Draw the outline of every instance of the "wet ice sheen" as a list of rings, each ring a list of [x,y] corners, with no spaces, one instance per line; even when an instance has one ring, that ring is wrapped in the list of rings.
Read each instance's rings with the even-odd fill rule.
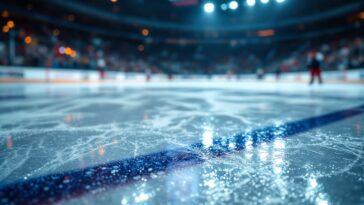
[[[83,168],[169,149],[187,146],[196,142],[202,142],[206,147],[211,146],[213,139],[220,136],[227,136],[267,126],[280,124],[363,104],[363,88],[358,86],[334,86],[326,85],[320,88],[308,88],[304,86],[282,85],[259,85],[259,89],[254,89],[255,85],[240,84],[228,86],[224,85],[180,85],[173,86],[167,85],[145,85],[132,87],[112,86],[72,86],[72,91],[66,86],[49,86],[45,88],[34,85],[18,85],[17,94],[6,90],[15,90],[13,86],[1,87],[0,121],[1,137],[4,149],[0,149],[0,185],[6,184],[52,173]],[[77,198],[59,201],[63,204],[99,204],[107,202],[113,204],[219,204],[223,203],[238,204],[274,204],[297,203],[320,204],[353,204],[364,203],[364,194],[363,125],[364,119],[361,115],[334,124],[307,132],[288,139],[280,139],[254,147],[247,144],[244,151],[233,153],[221,158],[213,159],[199,165],[176,170],[170,173],[155,173],[148,179],[141,177],[135,179],[136,183],[125,186],[111,188],[106,191],[97,190]],[[341,90],[339,98],[335,98],[338,94],[337,90]]]

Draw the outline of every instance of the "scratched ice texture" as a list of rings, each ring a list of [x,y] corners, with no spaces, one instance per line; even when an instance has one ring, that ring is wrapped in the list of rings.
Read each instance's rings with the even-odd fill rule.
[[[185,147],[198,142],[205,144],[211,143],[213,139],[269,126],[276,126],[290,122],[358,106],[364,105],[364,86],[346,85],[327,85],[310,87],[306,85],[263,83],[226,83],[161,83],[121,85],[28,85],[24,84],[0,85],[0,138],[2,145],[0,152],[0,186],[27,180],[49,174],[84,168],[161,151]],[[156,173],[150,178],[140,177],[136,182],[121,186],[105,187],[80,196],[64,199],[56,202],[62,204],[318,204],[364,204],[364,115],[359,115],[283,139],[278,138],[272,141],[254,146],[247,145],[244,150],[230,153],[222,157],[208,160],[201,164],[173,170],[167,173]]]

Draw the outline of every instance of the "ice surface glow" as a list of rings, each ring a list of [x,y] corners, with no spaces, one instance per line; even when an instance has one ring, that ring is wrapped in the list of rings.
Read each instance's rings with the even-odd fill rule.
[[[214,87],[203,85],[169,87],[165,86],[147,87],[124,87],[114,86],[98,87],[80,86],[70,91],[69,87],[51,86],[43,90],[31,85],[19,86],[16,90],[12,86],[0,88],[2,99],[0,106],[0,123],[2,147],[0,151],[0,186],[23,180],[25,181],[48,174],[80,169],[166,150],[182,149],[199,141],[204,145],[203,149],[216,148],[213,141],[225,136],[231,136],[237,133],[247,133],[260,128],[272,126],[280,129],[273,130],[276,137],[271,141],[256,143],[249,135],[244,142],[244,150],[239,152],[239,146],[228,139],[219,141],[229,154],[219,158],[208,159],[208,155],[212,152],[199,152],[202,158],[207,160],[202,164],[175,169],[167,172],[148,169],[150,176],[140,175],[133,178],[134,182],[124,186],[93,189],[91,184],[84,187],[93,191],[76,198],[65,198],[57,202],[61,204],[137,204],[141,203],[156,204],[221,204],[226,203],[235,204],[299,203],[318,204],[357,204],[364,203],[364,190],[363,127],[364,117],[360,115],[301,133],[291,138],[279,138],[287,131],[281,126],[290,122],[358,106],[363,103],[362,97],[363,88],[324,87],[319,90],[288,86],[276,87],[260,85],[254,92],[249,92],[253,87],[236,88]],[[120,167],[107,167],[111,176],[119,176]],[[63,186],[74,183],[72,178],[63,178]],[[337,91],[341,89],[345,92],[338,98]],[[48,186],[43,186],[44,191],[51,191]],[[259,132],[263,137],[265,132]]]

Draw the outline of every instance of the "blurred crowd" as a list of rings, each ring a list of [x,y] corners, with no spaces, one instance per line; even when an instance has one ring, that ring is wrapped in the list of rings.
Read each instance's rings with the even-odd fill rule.
[[[54,68],[79,69],[132,72],[145,72],[175,74],[233,74],[254,73],[258,71],[271,72],[290,72],[307,70],[307,56],[313,52],[322,54],[322,69],[327,70],[344,70],[364,67],[364,43],[361,35],[353,36],[338,35],[324,41],[318,40],[312,40],[285,42],[269,42],[260,44],[238,43],[231,41],[226,44],[195,44],[155,42],[146,40],[142,42],[134,40],[117,39],[99,36],[92,34],[82,33],[43,26],[39,29],[32,30],[26,29],[14,29],[2,34],[0,44],[0,65],[7,65]],[[10,57],[13,49],[14,56]]]
[[[306,68],[308,57],[309,56],[316,53],[320,54],[320,58],[321,64],[323,70],[343,70],[359,68],[364,68],[364,45],[363,38],[359,36],[351,38],[338,38],[338,40],[322,43],[313,44],[309,42],[303,45],[304,49],[298,50],[293,52],[286,58],[278,62],[275,62],[272,67],[275,67],[275,69],[280,69],[283,71],[299,71]]]

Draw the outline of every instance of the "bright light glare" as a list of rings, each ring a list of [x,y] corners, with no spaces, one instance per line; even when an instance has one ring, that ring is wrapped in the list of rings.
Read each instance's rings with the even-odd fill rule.
[[[250,6],[254,6],[256,4],[256,0],[247,0],[247,5]]]
[[[238,7],[238,2],[236,1],[231,1],[229,4],[229,8],[232,10],[236,10]]]
[[[228,7],[227,4],[221,4],[221,9],[225,11],[225,9],[226,11]]]
[[[60,46],[58,50],[60,54],[64,54],[65,52],[65,48],[61,46],[61,48]]]
[[[215,9],[215,7],[213,3],[209,2],[210,3],[206,3],[204,6],[204,11],[207,13],[212,13]]]
[[[269,0],[261,0],[261,3],[264,4],[270,3],[269,2]]]
[[[282,3],[286,0],[276,0],[277,3]]]
[[[202,141],[203,145],[208,148],[209,147],[213,145],[213,132],[212,128],[208,127],[205,127],[204,129]]]

